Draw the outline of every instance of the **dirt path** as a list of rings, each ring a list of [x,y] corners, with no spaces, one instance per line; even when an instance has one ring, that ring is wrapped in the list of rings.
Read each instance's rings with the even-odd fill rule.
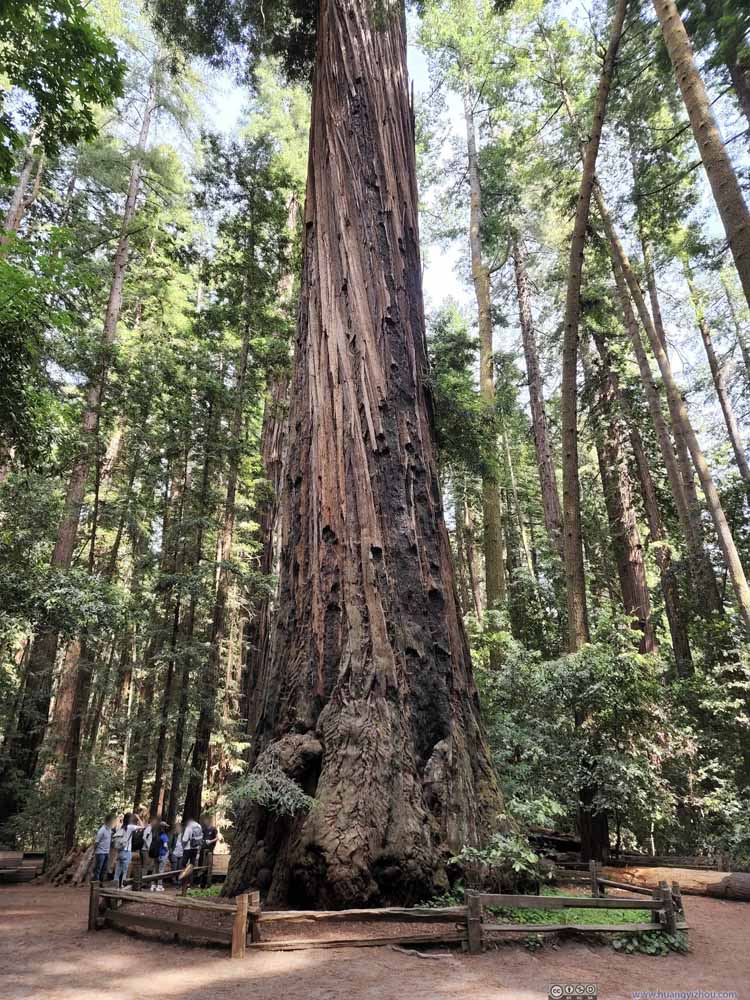
[[[600,999],[633,1000],[634,991],[702,991],[693,995],[708,1000],[708,994],[735,991],[740,1000],[750,1000],[750,904],[697,898],[687,900],[692,950],[689,955],[658,958],[619,955],[610,948],[567,942],[532,953],[517,945],[472,958],[456,952],[442,959],[424,959],[398,953],[388,948],[252,953],[243,961],[231,961],[225,951],[140,940],[112,931],[86,933],[87,890],[23,886],[0,888],[0,1000],[110,1000],[148,997],[157,1000],[502,1000],[547,1000],[549,983],[597,983]]]

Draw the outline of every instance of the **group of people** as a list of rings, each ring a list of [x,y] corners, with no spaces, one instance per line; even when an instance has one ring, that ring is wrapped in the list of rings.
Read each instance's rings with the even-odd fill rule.
[[[190,866],[205,866],[200,883],[207,887],[211,857],[218,841],[218,831],[210,814],[202,816],[200,822],[192,818],[187,819],[184,825],[176,822],[170,834],[167,823],[152,815],[146,824],[136,813],[126,813],[118,819],[114,813],[108,813],[95,837],[93,879],[104,882],[110,869],[110,856],[114,850],[116,857],[113,880],[117,888],[130,888],[124,884],[134,856],[140,861],[142,875],[162,874],[169,870],[177,870]],[[150,891],[163,892],[164,888],[162,880],[150,880]]]

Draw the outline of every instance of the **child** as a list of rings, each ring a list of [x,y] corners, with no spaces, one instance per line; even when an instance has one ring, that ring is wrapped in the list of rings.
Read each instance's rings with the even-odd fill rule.
[[[112,838],[112,830],[114,825],[115,817],[115,813],[108,813],[105,818],[103,824],[97,832],[95,839],[95,860],[93,874],[93,881],[103,881],[108,871],[108,864]]]
[[[153,836],[157,839],[159,852],[158,859],[158,873],[163,874],[166,870],[169,859],[169,839],[167,833],[167,824],[164,822],[160,822],[158,828],[155,828]],[[158,880],[154,887],[155,891],[164,892],[163,880]]]
[[[173,829],[172,842],[172,862],[174,870],[178,870],[182,867],[184,848],[182,840],[182,827],[180,823],[176,822]]]
[[[132,857],[132,843],[134,831],[142,829],[138,818],[131,813],[126,813],[123,818],[121,826],[115,834],[114,839],[115,846],[118,851],[114,880],[117,888],[132,888],[122,885],[127,875]]]

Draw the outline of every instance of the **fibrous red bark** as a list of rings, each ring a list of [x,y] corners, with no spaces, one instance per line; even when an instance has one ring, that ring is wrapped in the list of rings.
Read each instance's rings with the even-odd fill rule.
[[[427,366],[419,252],[413,122],[408,98],[404,16],[399,4],[368,5],[355,0],[322,0],[319,9],[300,310],[290,402],[288,464],[281,504],[282,547],[278,612],[269,652],[261,662],[256,690],[254,753],[273,758],[316,799],[308,815],[278,818],[250,803],[240,812],[225,892],[232,894],[251,884],[262,887],[271,901],[340,906],[358,903],[411,902],[429,895],[440,883],[441,851],[482,841],[501,820],[502,805],[482,732],[468,648],[459,613],[441,501],[425,373]]]

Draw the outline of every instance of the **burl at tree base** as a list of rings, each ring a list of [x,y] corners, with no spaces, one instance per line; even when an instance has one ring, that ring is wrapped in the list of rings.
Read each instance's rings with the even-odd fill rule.
[[[318,20],[300,310],[289,418],[288,456],[281,508],[282,549],[278,606],[270,643],[251,670],[252,727],[256,766],[273,756],[315,801],[308,814],[279,818],[252,804],[239,813],[225,894],[260,887],[270,904],[337,906],[415,903],[446,887],[444,859],[464,844],[480,844],[504,824],[503,807],[484,738],[468,648],[457,604],[448,538],[442,512],[431,421],[419,252],[413,122],[408,93],[404,12],[355,0],[321,0]]]

